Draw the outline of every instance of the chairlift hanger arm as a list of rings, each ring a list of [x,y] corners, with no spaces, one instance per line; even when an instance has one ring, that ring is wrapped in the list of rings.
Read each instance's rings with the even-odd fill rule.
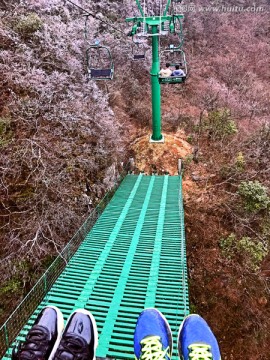
[[[145,17],[146,13],[145,15],[139,0],[136,0],[136,3],[138,7],[142,17]],[[168,12],[171,2],[171,0],[167,0],[166,8],[165,9],[163,15],[166,16]]]
[[[172,15],[160,16],[142,17],[140,17],[126,18],[125,22],[135,22],[133,21],[140,22],[144,22],[149,25],[151,26],[155,25],[159,25],[161,22],[168,21],[172,20],[173,16],[175,18],[181,19],[185,17],[184,16],[183,14],[177,14],[177,15],[170,16]]]
[[[140,0],[136,0],[136,3],[138,7],[142,17],[145,17],[145,15],[141,5],[139,1]]]
[[[163,14],[165,17],[167,15],[171,2],[171,0],[168,0],[167,3],[166,7]]]

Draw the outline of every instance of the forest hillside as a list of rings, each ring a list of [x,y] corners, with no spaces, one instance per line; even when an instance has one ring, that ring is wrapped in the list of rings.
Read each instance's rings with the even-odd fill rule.
[[[150,39],[146,47],[146,60],[141,62],[132,60],[132,41],[127,35],[131,29],[124,19],[137,13],[134,0],[74,0],[75,4],[95,15],[86,17],[79,8],[64,0],[0,0],[0,259],[1,282],[0,299],[0,317],[3,322],[71,237],[104,195],[117,181],[129,156],[135,157],[137,171],[164,173],[170,165],[170,152],[164,157],[154,158],[146,143],[135,150],[133,145],[137,138],[150,134],[151,122],[151,99],[149,73],[151,62]],[[188,143],[193,151],[184,157],[184,195],[191,310],[204,316],[211,325],[219,340],[224,360],[248,357],[253,360],[269,360],[270,326],[270,217],[270,65],[270,43],[269,0],[262,0],[254,6],[253,1],[195,1],[175,4],[175,11],[184,11],[185,50],[188,62],[189,76],[184,85],[164,86],[162,92],[163,131],[165,135],[178,137]],[[115,64],[114,81],[96,82],[87,79],[86,62],[86,48],[97,40],[110,47]],[[159,0],[145,1],[153,13],[160,8]],[[161,40],[162,46],[171,40]],[[145,154],[142,162],[139,154]]]

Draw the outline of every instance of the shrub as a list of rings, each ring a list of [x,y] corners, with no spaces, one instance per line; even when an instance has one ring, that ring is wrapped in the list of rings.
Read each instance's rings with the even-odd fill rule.
[[[244,206],[247,211],[255,213],[268,207],[270,203],[270,199],[268,195],[267,194],[267,190],[258,180],[254,181],[241,182],[239,186],[238,187],[238,192],[239,194],[242,198],[244,202]]]
[[[243,237],[238,241],[235,233],[231,233],[228,237],[220,240],[220,246],[222,250],[224,256],[230,259],[237,255],[242,256],[246,262],[247,266],[253,270],[258,270],[259,266],[261,262],[267,254],[267,249],[265,245],[260,241],[253,240],[249,237]]]
[[[190,154],[186,155],[186,157],[184,158],[184,162],[185,166],[186,166],[190,165],[193,160],[193,155],[191,154]]]
[[[11,122],[9,118],[0,117],[0,148],[3,146],[7,145],[11,139],[13,135],[11,128]]]
[[[259,242],[254,242],[251,238],[247,237],[242,237],[237,244],[237,249],[239,253],[244,253],[249,258],[249,262],[253,270],[257,270],[258,269],[260,264],[263,259],[267,254],[267,250],[265,246],[262,242],[258,241]]]
[[[0,294],[8,294],[13,293],[19,290],[22,285],[20,281],[16,278],[13,278],[5,282],[4,283],[1,287]]]
[[[232,233],[226,238],[222,238],[219,243],[221,250],[222,248],[223,255],[227,257],[229,259],[231,259],[233,254],[233,249],[235,248],[236,236],[236,235]]]
[[[235,123],[234,120],[232,120],[229,109],[224,108],[222,109],[214,110],[209,112],[206,122],[206,129],[208,130],[209,136],[214,139],[222,139],[222,138],[231,136],[237,133],[237,128]]]
[[[242,152],[239,152],[237,155],[235,162],[235,167],[237,171],[242,172],[244,170],[245,166],[245,159]]]
[[[16,31],[25,37],[29,37],[30,36],[42,27],[42,21],[38,15],[34,13],[30,13],[29,15],[22,17],[14,27]]]

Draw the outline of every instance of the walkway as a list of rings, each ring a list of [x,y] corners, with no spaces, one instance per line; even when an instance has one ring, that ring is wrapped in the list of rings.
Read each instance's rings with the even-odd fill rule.
[[[156,307],[165,314],[172,328],[175,344],[179,326],[184,316],[189,312],[184,231],[184,218],[182,203],[182,197],[181,176],[147,176],[141,175],[128,175],[124,180],[105,210],[42,302],[21,333],[19,338],[23,337],[33,323],[35,317],[42,307],[48,304],[58,306],[62,311],[66,320],[73,310],[80,307],[84,307],[92,312],[96,319],[99,332],[99,343],[97,357],[123,359],[134,359],[132,341],[136,320],[140,312],[146,307]],[[174,346],[174,359],[176,359],[176,346]],[[10,354],[3,358],[8,359]]]

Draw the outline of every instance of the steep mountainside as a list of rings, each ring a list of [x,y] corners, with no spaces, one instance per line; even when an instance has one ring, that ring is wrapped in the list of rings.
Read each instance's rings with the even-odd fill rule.
[[[125,0],[112,1],[74,0],[74,3],[94,14],[87,18],[87,29],[83,11],[65,0],[1,0],[0,9],[0,249],[1,264],[0,317],[3,321],[69,239],[107,190],[114,184],[122,170],[122,165],[131,154],[138,160],[136,165],[139,170],[163,172],[176,166],[170,160],[170,149],[163,153],[153,152],[142,140],[141,147],[133,145],[137,138],[148,133],[151,121],[151,108],[149,74],[151,63],[150,39],[146,45],[146,62],[132,62],[132,40],[126,36],[130,29],[123,19],[136,13],[135,1]],[[162,93],[163,131],[171,136],[178,136],[191,144],[194,154],[185,156],[184,188],[191,303],[192,310],[206,317],[219,339],[224,359],[238,359],[249,354],[250,359],[269,359],[270,325],[269,288],[270,266],[270,191],[270,127],[270,69],[269,65],[270,45],[269,1],[263,0],[255,5],[250,1],[191,1],[175,5],[175,11],[185,11],[185,47],[189,69],[189,77],[185,85],[163,86]],[[115,76],[112,82],[88,82],[86,74],[86,48],[97,39],[110,48],[115,62]],[[145,1],[156,12],[160,7],[160,0]],[[161,47],[173,40],[173,36],[161,41]]]

